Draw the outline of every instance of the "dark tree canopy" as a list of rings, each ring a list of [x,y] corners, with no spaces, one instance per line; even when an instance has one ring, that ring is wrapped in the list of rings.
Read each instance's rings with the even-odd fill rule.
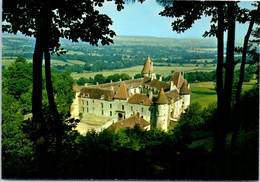
[[[34,36],[36,39],[39,35],[39,29],[41,25],[38,24],[42,21],[38,18],[42,17],[44,13],[47,16],[45,21],[49,21],[51,23],[50,28],[50,35],[51,43],[50,48],[53,50],[60,48],[59,39],[64,38],[74,41],[73,42],[83,41],[88,42],[92,45],[97,45],[100,40],[102,45],[107,45],[113,42],[111,38],[115,35],[114,31],[109,29],[109,25],[112,25],[112,21],[106,14],[100,14],[98,10],[94,7],[103,6],[104,0],[95,0],[91,1],[77,0],[60,0],[52,1],[48,0],[30,1],[29,0],[21,1],[16,0],[14,1],[3,0],[3,20],[8,23],[3,25],[3,31],[16,34],[18,31],[27,36]],[[121,10],[124,2],[121,0],[116,0],[117,9]]]

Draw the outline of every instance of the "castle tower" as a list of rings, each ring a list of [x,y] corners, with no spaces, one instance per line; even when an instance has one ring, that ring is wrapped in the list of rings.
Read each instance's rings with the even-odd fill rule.
[[[153,63],[151,61],[149,56],[148,56],[146,61],[142,70],[142,72],[141,72],[143,77],[148,77],[152,79],[156,79],[156,75],[153,69]]]
[[[168,99],[164,92],[163,88],[161,88],[161,89],[158,96],[157,100],[155,101],[156,105],[156,126],[157,128],[161,128],[162,130],[167,131],[168,115]]]
[[[180,95],[182,96],[183,102],[183,112],[190,104],[190,96],[191,92],[188,84],[186,80],[184,80],[184,82],[181,88],[180,89]]]

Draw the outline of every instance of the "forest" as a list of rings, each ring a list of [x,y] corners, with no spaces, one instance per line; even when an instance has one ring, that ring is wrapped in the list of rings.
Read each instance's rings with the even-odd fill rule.
[[[172,30],[181,33],[192,27],[193,23],[198,20],[204,15],[212,17],[210,30],[204,33],[205,37],[212,36],[216,38],[217,46],[214,53],[201,52],[197,55],[182,48],[177,58],[172,50],[164,55],[169,55],[169,60],[187,60],[195,59],[200,54],[203,58],[216,60],[217,67],[216,71],[206,73],[200,72],[187,73],[187,78],[191,82],[214,80],[216,86],[217,102],[205,108],[201,107],[200,103],[192,103],[186,111],[181,116],[176,124],[170,125],[167,133],[159,129],[143,130],[137,124],[133,129],[125,128],[118,131],[106,129],[100,132],[91,131],[82,136],[74,129],[79,121],[70,117],[70,106],[75,96],[73,89],[74,80],[69,71],[65,70],[55,72],[55,66],[50,66],[53,59],[64,57],[69,54],[69,47],[62,46],[60,39],[66,39],[73,42],[80,40],[89,46],[101,46],[91,52],[88,58],[93,60],[92,65],[98,65],[97,57],[102,54],[98,50],[106,51],[110,49],[115,32],[109,28],[113,21],[107,16],[96,11],[93,7],[102,6],[104,2],[99,0],[87,1],[80,0],[74,1],[33,1],[27,2],[3,0],[3,23],[3,31],[15,34],[19,31],[23,35],[35,37],[29,45],[28,58],[25,54],[28,46],[23,51],[18,47],[10,54],[12,62],[4,67],[2,76],[2,178],[10,180],[26,179],[35,180],[44,179],[73,180],[92,179],[102,180],[106,179],[181,180],[259,180],[259,75],[259,54],[256,50],[259,45],[259,27],[253,24],[259,25],[259,2],[254,4],[254,9],[241,8],[237,2],[185,1],[156,1],[165,7],[159,15],[173,18]],[[249,22],[242,47],[235,47],[235,22],[242,23]],[[128,74],[117,74],[106,76],[99,74],[92,79],[93,83],[120,79],[130,79]],[[144,40],[148,46],[139,46],[142,51],[154,50],[151,46],[155,40]],[[112,54],[108,59],[117,61],[123,64],[123,55]],[[251,88],[243,91],[243,85],[247,80],[256,80]],[[113,2],[118,11],[123,10],[124,1],[118,0]],[[152,57],[159,64],[162,54]],[[228,36],[224,47],[224,35],[226,31]],[[130,49],[129,41],[124,41],[125,46]],[[235,59],[235,54],[240,54],[240,59]],[[9,45],[4,43],[3,52]],[[81,61],[88,64],[91,60]],[[24,117],[30,113],[33,117]],[[137,51],[135,56],[142,55]],[[124,59],[135,59],[129,56]],[[21,52],[13,54],[16,50]],[[239,69],[234,68],[239,64]],[[180,48],[184,44],[179,43]],[[102,50],[101,45],[106,47]],[[141,76],[135,75],[136,79]]]

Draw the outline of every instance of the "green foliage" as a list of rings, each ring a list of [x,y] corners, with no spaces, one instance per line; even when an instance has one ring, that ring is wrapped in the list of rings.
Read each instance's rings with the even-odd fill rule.
[[[142,78],[142,74],[139,73],[139,74],[134,75],[134,79]]]
[[[103,74],[98,74],[96,75],[95,75],[94,79],[96,83],[98,82],[100,84],[105,83],[106,79],[104,75],[103,77]]]
[[[24,118],[20,110],[20,103],[11,95],[6,94],[4,90],[2,93],[2,133],[2,163],[3,177],[10,177],[14,178],[20,175],[27,175],[23,173],[35,170],[30,166],[33,159],[33,143],[27,138],[27,134],[23,133],[22,129],[21,129]],[[17,174],[14,177],[13,174]]]
[[[73,78],[71,77],[69,72],[67,71],[63,71],[62,73],[54,74],[53,81],[53,87],[54,95],[57,106],[57,108],[61,116],[63,116],[63,119],[67,118],[70,114],[70,107],[75,97],[75,91],[73,91],[72,87],[75,82]]]
[[[208,72],[201,72],[195,71],[197,72],[191,72],[185,73],[185,78],[189,83],[200,82],[216,81],[216,71]]]
[[[19,99],[22,93],[24,93],[28,92],[28,91],[32,85],[32,63],[28,63],[25,58],[21,57],[18,57],[15,62],[10,65],[7,69],[3,70],[2,77],[3,77],[2,84],[2,89],[7,91],[6,92],[6,93],[12,95],[17,99]]]

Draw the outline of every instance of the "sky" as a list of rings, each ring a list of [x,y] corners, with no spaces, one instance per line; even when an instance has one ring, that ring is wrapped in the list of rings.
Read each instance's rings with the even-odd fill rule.
[[[172,18],[164,17],[160,16],[159,14],[164,8],[160,5],[154,0],[147,0],[143,3],[130,3],[124,5],[124,9],[119,12],[116,9],[116,5],[112,2],[106,2],[103,7],[99,8],[100,12],[108,15],[112,19],[113,23],[111,27],[116,33],[118,35],[141,36],[165,37],[174,38],[202,38],[203,33],[210,28],[210,17],[204,17],[200,20],[196,21],[192,28],[181,34],[177,34],[176,32],[173,32],[171,26]],[[236,38],[243,38],[245,35],[247,30],[248,24],[244,25],[239,25],[237,22],[236,27]],[[240,2],[241,6],[250,7],[251,2]]]

